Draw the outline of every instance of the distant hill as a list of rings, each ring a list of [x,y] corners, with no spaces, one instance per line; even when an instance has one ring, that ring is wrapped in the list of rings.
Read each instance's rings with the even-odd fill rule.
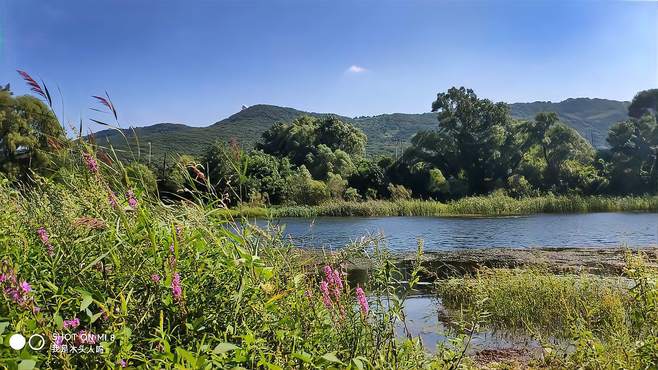
[[[228,140],[235,137],[244,147],[251,148],[260,138],[261,134],[275,122],[287,122],[303,115],[321,116],[332,115],[328,113],[313,113],[301,111],[291,108],[268,105],[254,105],[207,127],[192,127],[181,124],[165,123],[142,127],[124,131],[135,154],[138,140],[142,158],[147,158],[150,142],[152,161],[161,162],[165,152],[170,159],[179,154],[201,155],[207,146],[216,140]],[[512,116],[519,119],[532,119],[537,113],[545,111],[558,113],[562,121],[576,129],[597,147],[604,147],[608,129],[613,124],[627,118],[628,102],[601,99],[578,98],[568,99],[558,103],[546,102],[518,103],[510,104]],[[436,128],[437,124],[436,114],[432,113],[412,114],[395,113],[373,116],[365,116],[352,118],[336,115],[341,119],[351,123],[363,130],[368,137],[367,153],[371,155],[382,154],[395,154],[396,150],[400,152],[408,143],[410,139],[417,131]],[[116,150],[126,150],[127,146],[121,134],[115,130],[105,130],[95,134],[97,143],[101,145],[111,144]]]

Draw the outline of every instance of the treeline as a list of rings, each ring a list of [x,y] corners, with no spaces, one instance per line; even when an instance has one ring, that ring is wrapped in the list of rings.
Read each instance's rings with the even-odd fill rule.
[[[174,173],[184,167],[195,180],[202,174],[216,192],[228,194],[235,201],[269,204],[318,204],[335,199],[354,201],[378,199],[431,199],[443,201],[501,191],[515,197],[550,194],[605,195],[634,195],[655,194],[658,189],[658,170],[656,160],[658,145],[658,131],[656,117],[658,89],[638,93],[629,108],[629,119],[614,125],[608,135],[609,148],[597,150],[574,129],[560,122],[555,113],[540,113],[532,120],[516,120],[511,118],[507,105],[480,98],[470,89],[453,88],[438,95],[431,108],[438,113],[437,129],[420,132],[413,137],[411,145],[399,158],[384,156],[370,158],[363,155],[367,138],[360,130],[334,117],[302,117],[291,122],[275,124],[265,132],[254,150],[244,151],[237,142],[213,144],[199,161],[183,156],[178,166],[174,166],[168,179],[185,179],[184,175]],[[163,190],[168,191],[184,188],[187,184],[165,180]]]
[[[636,195],[655,194],[658,189],[658,128],[655,120],[658,107],[658,89],[643,91],[637,94],[629,107],[629,119],[614,125],[606,138],[610,148],[597,150],[574,129],[560,122],[556,113],[540,113],[532,120],[513,120],[506,104],[479,98],[473,91],[462,87],[438,94],[431,110],[439,114],[436,130],[418,132],[411,140],[411,145],[397,158],[389,156],[365,157],[366,135],[355,127],[334,117],[302,117],[289,122],[277,123],[264,132],[255,149],[246,151],[235,139],[228,143],[216,142],[199,158],[183,156],[150,166],[132,159],[127,166],[129,174],[163,197],[189,197],[190,189],[223,194],[229,204],[248,203],[258,205],[314,205],[337,199],[352,201],[383,199],[430,199],[443,201],[500,192],[516,197],[543,195]],[[46,173],[66,162],[57,152],[68,141],[51,109],[34,97],[14,97],[8,89],[0,90],[0,168],[9,179],[21,179],[32,171]],[[112,161],[111,148],[97,148],[96,155],[101,161]]]

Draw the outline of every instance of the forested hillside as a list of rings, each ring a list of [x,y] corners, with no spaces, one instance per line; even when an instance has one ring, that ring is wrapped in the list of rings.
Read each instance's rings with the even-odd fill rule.
[[[164,123],[134,129],[125,131],[125,135],[130,138],[131,145],[136,146],[138,139],[142,157],[149,154],[149,141],[153,161],[161,161],[164,153],[174,156],[180,154],[201,155],[206,147],[216,140],[228,141],[233,138],[246,148],[252,147],[264,132],[275,122],[288,122],[302,115],[323,116],[334,114],[328,113],[310,113],[291,108],[259,104],[247,108],[208,127],[192,127],[180,124]],[[518,103],[510,104],[511,115],[515,118],[524,119],[532,119],[539,112],[556,112],[562,121],[575,129],[584,137],[598,147],[606,146],[605,138],[611,125],[627,118],[628,102],[600,99],[578,98],[563,101],[558,103],[546,102]],[[338,116],[342,121],[350,123],[364,131],[368,138],[366,153],[370,155],[401,153],[416,132],[437,127],[437,119],[435,113],[410,114],[395,113],[373,116],[365,116],[353,118]],[[98,144],[103,145],[110,143],[118,150],[125,150],[125,140],[116,130],[105,130],[95,134]]]

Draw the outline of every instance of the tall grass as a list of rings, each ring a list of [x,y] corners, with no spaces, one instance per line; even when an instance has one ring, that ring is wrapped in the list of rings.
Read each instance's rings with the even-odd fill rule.
[[[543,357],[537,361],[538,367],[552,368],[609,369],[653,369],[658,367],[658,270],[645,264],[643,254],[628,254],[624,278],[615,279],[596,277],[589,275],[555,275],[536,270],[485,269],[475,276],[448,280],[440,283],[438,292],[446,306],[467,310],[476,308],[488,311],[486,325],[495,327],[529,332],[539,339],[544,347]],[[550,336],[562,338],[570,344],[567,352],[557,351],[558,347],[546,340]]]
[[[349,253],[309,261],[306,255],[294,252],[294,247],[270,232],[246,225],[238,228],[221,202],[203,198],[168,206],[144,189],[138,178],[130,178],[119,161],[111,165],[91,161],[88,147],[83,146],[84,155],[76,151],[51,179],[35,176],[30,186],[17,186],[4,179],[0,183],[0,368],[113,368],[118,367],[161,368],[251,368],[274,369],[303,368],[441,368],[455,361],[463,364],[462,350],[448,360],[425,353],[418,337],[397,338],[396,327],[403,321],[404,296],[399,293],[397,281],[403,278],[381,250],[370,250],[374,274],[367,285],[361,285],[371,307],[365,312],[362,298],[345,279],[341,288],[335,283],[328,294],[322,290],[322,265],[331,266],[343,280],[342,266]],[[92,339],[101,352],[76,354],[50,351],[58,335],[76,335],[59,344],[79,345],[84,332],[107,337]],[[19,332],[27,337],[37,333],[49,339],[43,351],[13,350],[6,344],[10,334]],[[357,252],[372,245],[355,246]]]
[[[540,213],[572,213],[629,211],[652,212],[658,211],[658,196],[618,197],[592,196],[561,196],[551,195],[518,199],[503,195],[496,194],[487,196],[469,197],[445,203],[436,201],[410,200],[393,201],[375,200],[360,202],[338,200],[315,206],[274,206],[269,208],[249,207],[238,207],[230,212],[234,215],[243,215],[251,217],[306,217],[331,216],[486,216],[522,215]]]

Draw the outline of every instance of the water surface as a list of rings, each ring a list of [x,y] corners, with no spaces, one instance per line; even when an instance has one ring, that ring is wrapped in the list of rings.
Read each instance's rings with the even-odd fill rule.
[[[365,235],[381,235],[391,250],[400,251],[415,250],[418,238],[424,241],[425,249],[430,251],[475,248],[505,247],[518,248],[547,247],[613,247],[624,245],[635,247],[658,245],[658,213],[586,213],[584,214],[544,214],[510,217],[319,217],[314,219],[296,218],[281,218],[271,222],[285,227],[284,235],[292,239],[297,245],[318,248],[339,248]],[[257,224],[264,226],[267,222],[260,219]]]

